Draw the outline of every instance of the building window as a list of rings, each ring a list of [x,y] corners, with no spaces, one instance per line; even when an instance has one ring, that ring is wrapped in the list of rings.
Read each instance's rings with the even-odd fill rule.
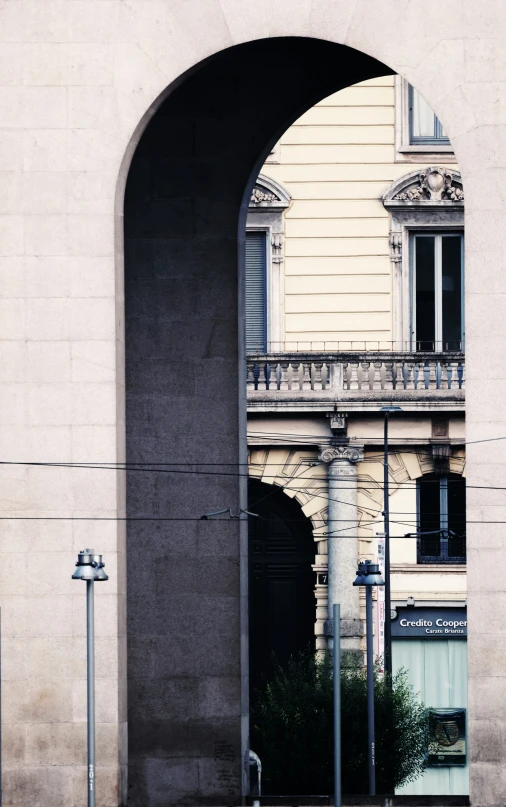
[[[247,353],[264,353],[268,351],[278,352],[283,350],[283,301],[282,280],[284,212],[289,208],[291,196],[281,185],[271,178],[261,174],[252,188],[246,225],[245,244],[246,347]]]
[[[246,305],[246,352],[263,353],[267,351],[267,270],[266,262],[267,254],[267,235],[265,231],[247,231],[245,245],[245,283]]]
[[[450,142],[441,123],[429,105],[413,87],[409,84],[409,115],[410,145],[449,145]]]
[[[464,321],[463,304],[464,300],[463,237],[461,233],[425,234],[416,233],[412,238],[412,349],[419,351],[460,351],[464,349]]]
[[[451,143],[440,121],[432,109],[419,92],[400,76],[396,76],[394,81],[395,93],[395,133],[394,137],[395,149],[394,155],[395,162],[408,163],[438,163],[444,153],[444,163],[455,163],[456,160]]]
[[[466,559],[465,519],[466,501],[465,479],[455,473],[444,476],[429,473],[418,480],[418,563],[464,563]]]

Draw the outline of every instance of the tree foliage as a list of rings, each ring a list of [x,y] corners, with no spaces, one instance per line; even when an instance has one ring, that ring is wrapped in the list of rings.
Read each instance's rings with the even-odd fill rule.
[[[274,674],[263,690],[257,692],[252,714],[251,746],[261,757],[263,792],[271,794],[324,794],[333,792],[333,676],[330,656],[319,659],[310,651],[288,661],[286,668],[277,666]],[[405,669],[394,674],[391,690],[376,669],[375,674],[375,724],[377,793],[385,792],[418,778],[425,766],[428,727],[425,707],[419,703],[407,680]],[[360,666],[343,666],[341,680],[342,789],[344,793],[368,793],[367,740],[367,695],[366,672]]]

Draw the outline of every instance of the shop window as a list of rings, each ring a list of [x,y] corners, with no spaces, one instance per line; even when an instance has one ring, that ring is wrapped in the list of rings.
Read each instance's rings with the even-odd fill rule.
[[[412,332],[413,348],[418,351],[461,351],[464,347],[464,309],[463,235],[459,233],[429,234],[413,234],[412,243]]]
[[[420,478],[418,484],[418,563],[465,563],[466,558],[465,519],[466,494],[465,481],[461,476],[454,474],[443,476],[428,474]]]

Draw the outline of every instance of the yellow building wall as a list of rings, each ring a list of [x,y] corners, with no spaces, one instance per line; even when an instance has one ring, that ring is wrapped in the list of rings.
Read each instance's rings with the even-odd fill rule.
[[[380,198],[392,182],[407,173],[426,167],[426,163],[396,163],[394,143],[394,77],[386,77],[363,82],[333,94],[306,112],[283,135],[276,150],[277,163],[265,163],[262,173],[280,182],[292,195],[292,202],[285,215],[285,256],[282,282],[284,290],[284,333],[285,349],[374,349],[380,341],[382,349],[392,342],[392,268],[389,244],[389,218]]]

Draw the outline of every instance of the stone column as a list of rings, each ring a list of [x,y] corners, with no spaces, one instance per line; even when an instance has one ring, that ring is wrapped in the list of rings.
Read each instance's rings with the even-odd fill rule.
[[[341,645],[344,652],[360,652],[360,641],[363,631],[360,617],[359,588],[353,586],[358,555],[357,463],[363,459],[363,446],[352,446],[346,444],[321,448],[320,459],[328,464],[328,613],[331,620],[334,603],[341,603]]]

